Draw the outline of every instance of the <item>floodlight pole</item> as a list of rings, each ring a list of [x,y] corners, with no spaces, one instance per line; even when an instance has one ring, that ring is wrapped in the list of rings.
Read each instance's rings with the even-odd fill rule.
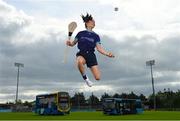
[[[15,66],[18,67],[17,78],[17,83],[16,96],[15,102],[17,105],[18,99],[18,93],[19,79],[19,73],[20,67],[24,67],[24,64],[20,63],[14,63]]]
[[[152,66],[155,65],[155,60],[149,60],[151,61],[146,61],[146,65],[149,66],[150,66],[151,72],[152,83],[153,95],[154,109],[155,111],[156,109],[156,99],[155,94],[154,81],[153,75]]]

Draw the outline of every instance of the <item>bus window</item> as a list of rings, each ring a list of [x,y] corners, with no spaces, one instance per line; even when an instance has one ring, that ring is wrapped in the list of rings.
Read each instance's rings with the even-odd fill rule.
[[[65,109],[69,107],[68,102],[68,98],[63,97],[65,98],[63,98],[59,97],[59,99],[58,103],[61,108]]]
[[[136,102],[136,108],[142,108],[142,106],[141,102],[137,101],[139,102]]]
[[[104,105],[103,105],[105,109],[114,109],[115,107],[115,105],[114,100],[109,99],[104,101]]]
[[[116,102],[116,107],[117,113],[120,113],[122,110],[122,103],[119,101]]]
[[[58,106],[61,110],[65,110],[69,109],[70,105],[70,99],[68,94],[66,93],[62,93],[64,92],[58,94]]]

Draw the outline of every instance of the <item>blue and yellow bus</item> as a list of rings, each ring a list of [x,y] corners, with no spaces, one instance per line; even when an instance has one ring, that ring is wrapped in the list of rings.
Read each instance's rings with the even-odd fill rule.
[[[65,114],[69,114],[70,112],[71,105],[70,104],[70,97],[68,93],[66,92],[60,92],[56,93],[48,94],[38,95],[36,96],[35,111],[35,113],[42,115],[50,115]]]
[[[121,114],[119,115],[130,114],[136,114],[143,113],[142,103],[140,99],[130,99],[114,98],[105,98],[103,101],[103,113],[105,114],[114,115]]]

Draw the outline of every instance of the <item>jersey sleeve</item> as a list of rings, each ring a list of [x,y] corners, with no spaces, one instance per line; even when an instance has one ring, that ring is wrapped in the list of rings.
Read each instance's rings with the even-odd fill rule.
[[[74,42],[78,42],[78,41],[80,37],[80,32],[75,36],[74,41]]]
[[[101,44],[100,38],[99,35],[97,35],[96,40],[96,44]]]

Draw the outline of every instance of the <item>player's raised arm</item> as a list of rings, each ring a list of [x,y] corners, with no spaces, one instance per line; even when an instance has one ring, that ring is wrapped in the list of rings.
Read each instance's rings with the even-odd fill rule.
[[[115,57],[113,54],[114,53],[108,52],[100,45],[102,44],[96,44],[96,47],[97,51],[104,55],[112,58]]]

